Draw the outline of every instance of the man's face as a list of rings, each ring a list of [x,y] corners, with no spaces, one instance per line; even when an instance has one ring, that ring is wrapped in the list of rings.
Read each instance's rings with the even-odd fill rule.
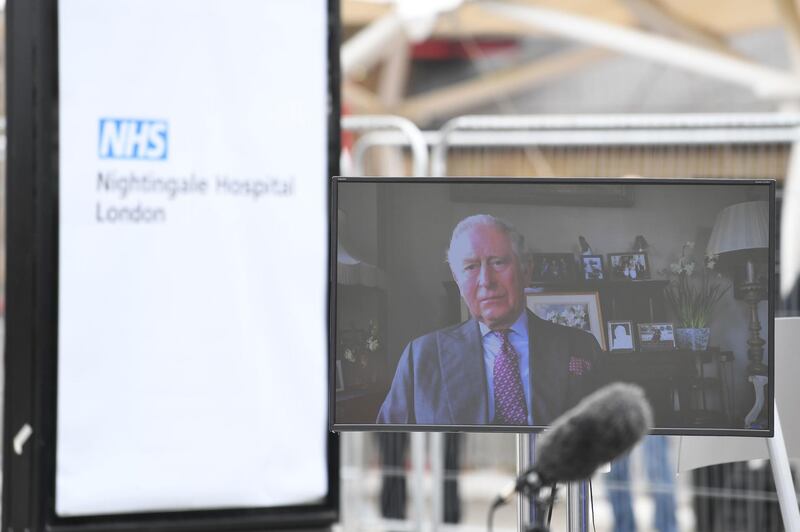
[[[473,316],[493,329],[508,327],[519,317],[524,305],[523,269],[518,258],[513,252],[510,239],[501,229],[491,225],[481,225],[463,232],[451,243],[451,268],[454,278],[458,285],[461,295]]]

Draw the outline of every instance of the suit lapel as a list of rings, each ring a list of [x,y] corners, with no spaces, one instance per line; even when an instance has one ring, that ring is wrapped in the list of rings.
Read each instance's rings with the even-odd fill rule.
[[[563,412],[567,397],[569,348],[564,340],[564,336],[552,334],[551,325],[528,311],[530,363],[530,370],[533,401],[533,417],[535,425],[543,425],[551,423],[557,413]]]
[[[457,424],[488,424],[488,404],[486,399],[487,391],[482,342],[477,321],[469,320],[456,329],[439,333],[438,338],[442,379],[453,422]]]

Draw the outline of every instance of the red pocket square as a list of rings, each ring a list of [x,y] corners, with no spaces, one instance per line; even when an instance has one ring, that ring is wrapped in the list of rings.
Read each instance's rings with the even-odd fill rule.
[[[591,371],[592,367],[591,362],[583,358],[573,356],[569,358],[569,363],[568,370],[570,375],[576,376],[580,376],[587,372]]]

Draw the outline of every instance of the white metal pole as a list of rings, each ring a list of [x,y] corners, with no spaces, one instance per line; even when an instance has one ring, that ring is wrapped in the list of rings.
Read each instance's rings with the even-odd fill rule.
[[[412,432],[410,435],[410,446],[413,477],[410,496],[414,510],[413,519],[414,525],[414,529],[418,531],[422,531],[425,515],[425,492],[424,485],[425,463],[425,433],[419,432]]]
[[[785,235],[780,244],[780,262],[781,266],[780,289],[783,297],[789,296],[800,277],[800,243],[792,236],[800,223],[800,128],[794,128],[796,139],[792,144],[783,186],[782,212],[781,217],[781,235]]]
[[[432,484],[431,488],[432,502],[431,531],[435,532],[440,529],[444,516],[444,462],[443,458],[444,450],[444,434],[439,432],[432,432],[430,435],[430,443],[429,454],[431,466],[431,476]]]
[[[792,479],[790,466],[776,402],[774,406],[774,437],[766,440],[770,457],[770,461],[772,469],[785,529],[788,532],[800,532],[800,511],[798,507],[798,502]]]
[[[585,482],[569,482],[567,489],[567,530],[570,532],[585,532],[586,528],[586,522],[585,518],[586,512],[586,498],[583,492],[585,489]]]
[[[412,154],[413,173],[414,177],[423,177],[427,176],[428,160],[428,151],[427,144],[420,130],[411,122],[403,117],[387,115],[356,115],[343,117],[341,121],[342,129],[353,131],[397,129],[408,139]],[[360,139],[354,148],[353,156],[356,175],[363,175],[364,165],[364,155],[367,149],[376,144],[368,142],[362,143]]]
[[[638,30],[598,21],[590,18],[572,14],[560,10],[526,4],[525,5],[486,1],[478,4],[485,11],[559,35],[565,38],[673,66],[703,75],[735,83],[751,89],[757,95],[762,97],[796,99],[800,94],[800,77],[793,74],[709,49]]]
[[[346,41],[341,47],[340,54],[340,64],[343,77],[348,77],[358,70],[366,71],[390,52],[394,43],[405,38],[405,34],[401,17],[393,11],[383,17],[376,20]]]
[[[530,456],[529,437],[525,434],[516,434],[516,446],[517,450],[516,471],[516,478],[519,478],[521,474],[525,472],[530,466]],[[524,532],[530,514],[528,501],[522,491],[517,494],[517,528],[518,532]]]

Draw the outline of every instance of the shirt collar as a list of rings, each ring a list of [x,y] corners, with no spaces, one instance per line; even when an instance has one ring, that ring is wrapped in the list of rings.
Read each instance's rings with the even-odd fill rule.
[[[527,313],[524,308],[517,320],[508,328],[513,332],[521,336],[525,336],[527,332]],[[479,327],[481,332],[481,336],[484,337],[488,334],[492,332],[488,325],[482,322],[479,322]]]

